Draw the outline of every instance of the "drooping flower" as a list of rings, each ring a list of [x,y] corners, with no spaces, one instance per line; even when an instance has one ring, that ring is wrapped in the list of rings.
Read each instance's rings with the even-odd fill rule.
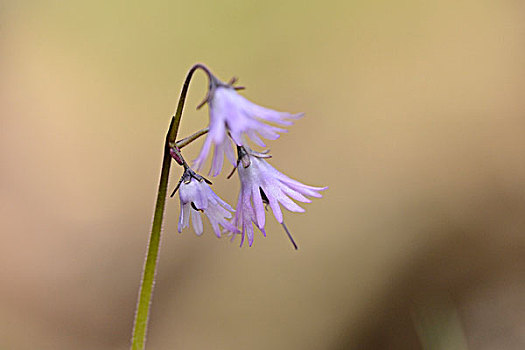
[[[178,227],[178,232],[182,232],[182,229],[189,226],[190,215],[194,230],[197,235],[201,235],[203,231],[203,225],[201,215],[201,211],[207,216],[214,231],[217,236],[221,238],[221,231],[219,225],[230,231],[236,231],[236,229],[231,223],[226,220],[232,217],[233,208],[216,195],[202,177],[194,173],[191,169],[187,169],[181,179],[179,190],[180,204],[181,209]]]
[[[235,164],[235,158],[231,142],[228,136],[229,134],[237,146],[246,145],[246,136],[259,146],[266,147],[260,136],[273,141],[280,137],[279,133],[283,133],[288,130],[267,123],[272,123],[282,126],[288,126],[293,124],[292,120],[302,117],[304,113],[293,114],[285,112],[280,112],[256,105],[237,93],[236,88],[230,84],[225,84],[210,74],[210,88],[208,93],[207,102],[209,106],[209,132],[199,155],[194,163],[195,170],[199,170],[207,158],[212,144],[215,146],[211,168],[209,173],[213,176],[217,176],[221,172],[225,153],[230,163]]]
[[[240,228],[241,240],[241,246],[244,241],[244,236],[248,237],[249,246],[253,244],[253,222],[265,234],[264,228],[265,224],[265,205],[269,205],[277,221],[283,224],[283,216],[280,205],[293,212],[304,212],[303,208],[296,204],[292,199],[306,204],[312,201],[304,196],[317,197],[322,197],[319,192],[328,188],[326,187],[316,187],[305,185],[279,172],[264,159],[266,155],[254,152],[245,147],[238,147],[239,159],[237,169],[241,183],[241,187],[235,216],[232,222],[235,226]],[[291,237],[285,226],[287,233]]]

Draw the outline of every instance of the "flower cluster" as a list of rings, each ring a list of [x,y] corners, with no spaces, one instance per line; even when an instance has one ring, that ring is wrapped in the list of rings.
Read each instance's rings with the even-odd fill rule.
[[[203,103],[207,103],[209,107],[209,131],[203,146],[194,164],[194,170],[199,171],[205,162],[213,145],[213,155],[209,175],[216,176],[221,172],[225,156],[237,170],[240,181],[240,190],[236,211],[216,195],[209,186],[210,182],[196,173],[186,164],[176,144],[171,149],[172,157],[186,169],[174,192],[179,189],[181,212],[178,228],[179,232],[189,225],[190,215],[195,232],[199,235],[204,231],[200,211],[207,216],[216,235],[220,237],[221,233],[227,233],[233,237],[241,236],[241,247],[246,237],[251,247],[254,239],[253,224],[266,236],[265,227],[265,209],[269,205],[278,223],[282,225],[297,250],[297,247],[284,223],[281,206],[293,212],[305,212],[295,201],[306,203],[312,202],[308,197],[321,197],[320,191],[327,188],[308,186],[292,179],[278,171],[265,160],[270,157],[267,152],[258,153],[248,146],[248,140],[261,147],[267,147],[261,137],[270,140],[274,140],[287,131],[284,127],[292,125],[293,120],[303,117],[302,113],[294,114],[275,111],[252,103],[236,91],[242,88],[233,86],[235,79],[228,84],[218,80],[208,69],[202,66],[209,78],[210,83],[207,98]],[[235,158],[234,144],[238,152]],[[236,213],[232,219],[232,212]]]

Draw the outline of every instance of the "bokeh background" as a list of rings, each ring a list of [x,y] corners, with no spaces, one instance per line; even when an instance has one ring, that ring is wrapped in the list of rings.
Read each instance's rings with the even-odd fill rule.
[[[330,187],[322,198],[306,206],[306,214],[284,214],[301,250],[294,251],[279,225],[269,218],[266,238],[258,235],[251,249],[214,236],[208,227],[200,238],[190,230],[177,234],[178,200],[168,202],[148,343],[149,349],[525,349],[525,2],[516,0],[416,1],[226,1],[107,2],[11,1],[0,1],[0,228],[0,349],[127,349],[159,176],[164,136],[187,70],[196,62],[204,62],[224,81],[235,75],[247,89],[243,94],[257,103],[281,110],[307,113],[280,141],[270,143],[275,167],[308,184]],[[207,125],[207,109],[194,110],[206,92],[206,77],[199,72],[193,81],[180,132],[180,138]],[[224,179],[229,168],[214,181],[216,191],[231,204],[237,202],[238,178]],[[201,141],[185,149],[186,157],[193,160],[200,148]],[[176,166],[171,176],[171,189],[181,173]]]

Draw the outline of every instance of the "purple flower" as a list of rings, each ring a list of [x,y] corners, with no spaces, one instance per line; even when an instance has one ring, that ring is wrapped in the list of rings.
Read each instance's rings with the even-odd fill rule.
[[[236,227],[240,227],[241,245],[243,244],[245,235],[248,236],[249,246],[253,244],[253,222],[265,234],[264,228],[265,224],[265,204],[270,206],[277,221],[283,225],[283,216],[280,205],[293,212],[304,212],[303,208],[296,204],[292,199],[306,204],[312,201],[304,196],[322,197],[319,191],[327,189],[327,187],[315,187],[305,185],[279,172],[263,159],[266,155],[256,153],[243,147],[238,147],[239,159],[237,168],[241,182],[241,186],[236,213],[232,222]],[[290,237],[289,232],[285,229]]]
[[[209,107],[209,115],[210,121],[208,134],[201,151],[194,163],[196,171],[201,168],[209,153],[212,143],[215,147],[212,164],[209,174],[216,176],[221,172],[225,153],[230,163],[235,164],[235,157],[228,134],[238,146],[246,144],[245,135],[262,148],[266,146],[259,136],[271,140],[279,138],[279,133],[285,133],[285,129],[267,124],[273,123],[283,126],[293,125],[291,119],[296,119],[302,117],[303,113],[295,114],[276,111],[256,105],[237,93],[236,88],[231,85],[223,83],[211,75],[210,80],[210,88],[207,99]]]
[[[179,190],[180,203],[181,209],[178,227],[178,232],[182,232],[182,229],[189,226],[190,216],[191,215],[194,230],[197,235],[201,235],[203,231],[203,225],[200,211],[203,212],[208,218],[216,235],[221,238],[219,225],[228,230],[233,232],[237,230],[233,225],[226,220],[232,217],[233,208],[216,195],[202,177],[187,169],[181,179]]]

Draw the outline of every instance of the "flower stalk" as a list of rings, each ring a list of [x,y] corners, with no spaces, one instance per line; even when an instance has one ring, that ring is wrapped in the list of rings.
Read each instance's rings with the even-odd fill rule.
[[[208,133],[209,129],[207,126],[206,128],[202,129],[191,135],[183,139],[176,142],[175,146],[180,149],[181,149],[189,144],[207,133]]]
[[[293,200],[305,203],[312,202],[308,197],[322,197],[319,192],[327,188],[308,186],[292,179],[273,168],[265,159],[271,158],[268,150],[259,152],[252,150],[245,142],[250,141],[261,147],[267,147],[260,137],[270,140],[276,140],[297,119],[302,117],[303,113],[280,112],[257,105],[237,93],[245,87],[235,86],[236,78],[225,84],[214,76],[207,67],[201,64],[195,64],[188,72],[183,85],[177,106],[165,138],[162,165],[151,233],[149,238],[134,321],[131,350],[141,350],[145,348],[146,337],[161,242],[161,233],[172,158],[184,169],[182,176],[173,191],[172,196],[178,191],[180,202],[179,232],[188,227],[191,220],[194,231],[198,236],[203,233],[202,214],[207,218],[218,238],[225,232],[232,236],[241,235],[241,247],[246,237],[250,247],[254,239],[254,224],[266,237],[265,226],[265,207],[270,207],[276,219],[283,227],[295,249],[297,245],[284,222],[281,206],[293,212],[304,212],[303,208],[297,205]],[[209,108],[209,126],[183,139],[176,142],[177,135],[190,82],[194,73],[198,69],[204,71],[208,78],[208,91],[204,100],[197,108],[207,104]],[[213,154],[209,175],[216,176],[221,172],[225,156],[235,168],[228,178],[237,170],[241,185],[237,209],[233,208],[216,194],[211,187],[212,183],[197,172],[206,160],[213,146]],[[202,149],[193,165],[196,171],[192,170],[182,155],[181,149],[207,133]],[[238,156],[236,161],[232,143],[237,147]]]
[[[152,227],[145,260],[140,288],[134,323],[131,350],[141,350],[145,348],[145,345],[149,314],[157,268],[161,239],[161,232],[165,205],[167,194],[167,189],[171,164],[171,147],[175,142],[179,127],[186,97],[191,79],[195,71],[200,68],[208,72],[207,68],[200,64],[195,64],[189,71],[187,75],[181,92],[176,111],[171,121],[166,137],[161,171]]]

